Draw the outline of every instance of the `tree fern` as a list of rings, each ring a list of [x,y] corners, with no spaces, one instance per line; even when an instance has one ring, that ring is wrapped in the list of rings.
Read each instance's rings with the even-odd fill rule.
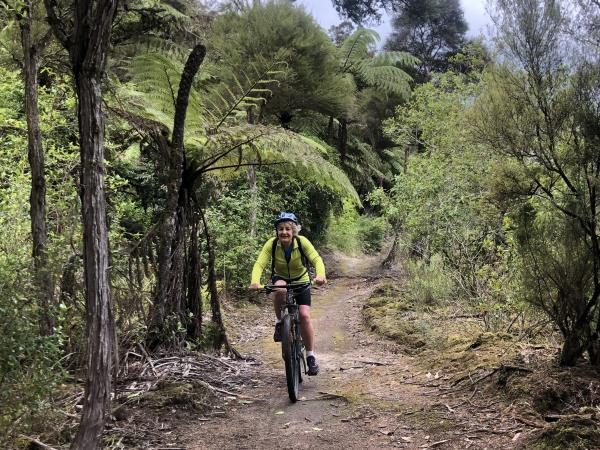
[[[269,62],[263,61],[250,63],[246,71],[242,70],[239,76],[232,74],[230,82],[223,82],[209,91],[204,107],[207,116],[211,122],[212,132],[216,132],[226,123],[235,124],[247,120],[248,114],[258,114],[261,108],[272,95],[272,85],[279,85],[286,72],[287,62],[280,60]]]
[[[284,74],[285,64],[277,61],[272,63],[258,62],[248,65],[249,69],[236,76],[230,76],[230,82],[204,89],[202,77],[191,92],[185,132],[186,171],[193,180],[208,172],[226,178],[231,171],[246,165],[286,164],[286,169],[303,178],[329,187],[360,205],[357,194],[346,174],[323,157],[331,151],[325,143],[277,127],[247,123],[249,111],[258,111],[271,95],[271,86],[280,82],[279,78]],[[135,57],[131,63],[131,82],[120,89],[121,115],[136,125],[141,132],[150,136],[157,124],[162,124],[166,129],[171,130],[174,107],[174,95],[177,91],[182,64],[164,55],[149,54]]]
[[[367,63],[357,65],[357,72],[366,84],[388,94],[396,94],[406,98],[410,95],[410,83],[411,77],[403,71],[393,66],[373,66]]]
[[[350,71],[352,67],[355,63],[363,60],[373,54],[376,45],[380,38],[379,34],[373,30],[363,28],[359,28],[343,42],[340,48],[339,54],[341,62],[341,72],[345,72]]]
[[[343,42],[339,50],[339,56],[341,61],[340,72],[350,74],[365,84],[388,94],[396,94],[406,98],[410,93],[410,85],[411,77],[397,66],[411,66],[418,63],[418,59],[405,52],[385,52],[375,53],[375,47],[380,38],[374,30],[359,28]]]

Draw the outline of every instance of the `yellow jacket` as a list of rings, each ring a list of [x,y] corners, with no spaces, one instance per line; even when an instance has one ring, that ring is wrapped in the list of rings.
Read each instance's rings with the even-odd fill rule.
[[[285,257],[284,250],[279,241],[276,243],[274,274],[284,279],[291,280],[298,278],[294,283],[304,283],[310,281],[309,275],[305,267],[302,263],[302,256],[298,246],[297,240],[301,240],[302,249],[306,257],[315,268],[316,272],[316,276],[325,276],[325,267],[322,259],[310,241],[305,236],[296,236],[293,242],[293,248],[289,264],[287,262]],[[265,268],[268,267],[271,260],[273,241],[278,238],[273,237],[265,243],[255,263],[252,271],[251,284],[260,283],[260,278]]]

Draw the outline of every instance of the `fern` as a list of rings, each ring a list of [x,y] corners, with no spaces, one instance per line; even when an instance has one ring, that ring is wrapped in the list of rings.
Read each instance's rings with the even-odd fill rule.
[[[410,93],[410,85],[411,77],[396,65],[411,66],[416,64],[420,61],[408,53],[402,52],[382,52],[375,55],[375,48],[380,36],[373,30],[360,28],[343,42],[339,50],[339,55],[342,62],[340,66],[340,72],[352,75],[367,85],[375,88],[387,94],[396,94],[407,98]]]
[[[190,97],[184,145],[186,153],[186,169],[194,179],[207,171],[226,179],[235,170],[247,165],[285,164],[287,172],[293,173],[302,178],[333,189],[343,197],[352,199],[355,203],[361,204],[356,191],[343,171],[323,158],[333,151],[317,138],[304,136],[273,126],[248,124],[248,110],[259,110],[272,95],[272,86],[278,84],[285,71],[285,63],[276,61],[268,64],[255,63],[239,76],[231,76],[229,83],[222,83],[207,90],[202,80],[196,83]],[[148,54],[138,56],[131,61],[131,82],[119,90],[122,111],[128,111],[121,116],[131,119],[137,128],[147,119],[171,129],[175,98],[182,68],[181,63],[164,55]],[[153,130],[147,129],[146,133],[150,135]],[[136,114],[140,119],[131,118]]]
[[[369,57],[374,51],[377,43],[380,39],[379,34],[373,30],[363,28],[359,28],[343,42],[340,48],[340,57],[342,62],[341,67],[341,72],[346,72],[350,70],[355,63]]]
[[[251,64],[250,68],[254,73],[242,71],[241,78],[232,73],[230,83],[223,82],[209,91],[205,104],[206,116],[211,118],[212,132],[217,132],[224,123],[235,124],[247,117],[249,111],[258,112],[272,94],[271,85],[279,85],[281,77],[285,75],[286,62],[277,60],[273,62],[258,64]]]
[[[392,51],[385,51],[387,52],[382,52],[376,55],[371,59],[371,63],[374,67],[381,66],[388,66],[397,64],[405,67],[409,67],[414,66],[420,63],[420,60],[414,56],[406,52]]]
[[[372,86],[383,92],[390,94],[397,94],[406,97],[410,96],[410,84],[411,78],[405,71],[393,66],[374,66],[367,61],[357,65],[356,71],[359,76],[367,85]]]

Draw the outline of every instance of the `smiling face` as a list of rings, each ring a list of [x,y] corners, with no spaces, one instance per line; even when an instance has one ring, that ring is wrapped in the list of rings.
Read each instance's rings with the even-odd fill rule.
[[[282,245],[286,248],[291,244],[293,239],[294,233],[294,226],[293,222],[288,221],[282,222],[277,225],[276,229],[277,237]]]

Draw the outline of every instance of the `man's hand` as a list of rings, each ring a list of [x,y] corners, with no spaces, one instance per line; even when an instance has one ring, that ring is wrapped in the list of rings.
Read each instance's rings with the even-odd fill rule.
[[[325,284],[326,284],[327,281],[325,276],[316,276],[314,279],[314,281],[317,286],[321,286]]]
[[[259,283],[252,283],[249,287],[250,290],[259,290],[261,287]]]

